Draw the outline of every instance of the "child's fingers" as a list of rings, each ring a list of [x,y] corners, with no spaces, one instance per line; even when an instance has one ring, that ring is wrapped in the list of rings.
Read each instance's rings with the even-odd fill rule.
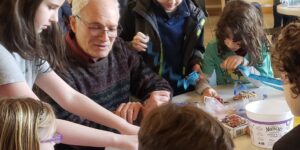
[[[227,60],[223,61],[223,63],[221,63],[220,67],[223,69],[227,70]]]
[[[134,40],[138,41],[137,42],[146,44],[149,40],[145,38],[139,36],[135,36]]]
[[[236,63],[237,62],[233,59],[231,59],[231,60],[227,62],[227,64],[226,69],[231,70],[233,70]]]
[[[147,38],[147,37],[144,33],[140,32],[137,32],[137,34],[135,34],[143,38]]]
[[[146,51],[147,45],[136,41],[132,41],[132,44],[133,48],[134,48],[139,51]]]
[[[139,32],[136,34],[136,38],[142,42],[145,43],[149,42],[149,36],[146,35],[141,32]]]

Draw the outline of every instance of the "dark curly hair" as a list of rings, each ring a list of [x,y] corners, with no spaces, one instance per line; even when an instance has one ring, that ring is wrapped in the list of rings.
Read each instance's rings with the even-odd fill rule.
[[[261,55],[262,45],[268,43],[266,36],[263,29],[263,24],[262,13],[254,6],[242,0],[233,0],[227,3],[219,20],[217,25],[216,32],[216,36],[218,40],[218,50],[220,55],[222,56],[229,50],[223,41],[231,36],[228,35],[233,34],[233,41],[241,41],[241,49],[243,49],[249,54],[250,58],[250,64],[261,64],[263,60],[262,61]]]
[[[292,93],[297,97],[298,96],[300,92],[299,87],[300,89],[300,77],[299,79],[300,73],[300,23],[291,23],[282,30],[276,42],[275,47],[271,52],[272,52],[273,61],[276,67],[280,72],[284,72],[286,73],[286,77],[285,77],[292,86],[291,89]]]

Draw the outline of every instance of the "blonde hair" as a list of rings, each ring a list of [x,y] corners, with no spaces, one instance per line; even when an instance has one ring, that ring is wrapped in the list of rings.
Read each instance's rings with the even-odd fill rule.
[[[3,99],[0,99],[0,150],[39,150],[39,141],[47,139],[53,136],[56,130],[55,115],[50,105],[46,103],[30,98],[7,98]]]

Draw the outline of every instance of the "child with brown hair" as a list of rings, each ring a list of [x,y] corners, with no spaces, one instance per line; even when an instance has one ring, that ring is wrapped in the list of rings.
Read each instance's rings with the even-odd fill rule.
[[[140,130],[138,135],[139,141],[139,150],[182,150],[191,149],[212,150],[210,149],[219,150],[232,150],[234,146],[232,140],[226,131],[225,131],[220,123],[212,117],[200,109],[192,105],[178,106],[178,105],[170,103],[159,107],[150,112],[148,116],[146,116],[142,122]]]
[[[203,65],[201,66],[203,73],[210,77],[215,70],[216,76],[216,82],[218,85],[227,84],[233,84],[235,80],[240,80],[238,74],[235,71],[239,65],[253,67],[263,76],[273,77],[273,73],[269,53],[269,44],[263,29],[263,24],[262,15],[255,6],[242,0],[233,0],[227,3],[217,24],[216,33],[216,39],[209,42],[205,51]],[[218,94],[211,88],[202,87],[200,83],[196,90],[206,96],[214,96]],[[248,82],[245,78],[241,80],[243,82]]]
[[[300,58],[299,60],[300,54],[300,23],[291,23],[282,30],[281,34],[280,34],[276,43],[275,48],[272,52],[272,56],[276,67],[281,73],[281,77],[284,82],[284,92],[286,100],[292,112],[296,116],[300,116],[300,101],[299,103],[300,97],[299,98],[300,90]],[[299,141],[300,135],[300,126],[297,126],[284,136],[275,143],[273,149],[276,150],[296,150],[300,149],[300,145]]]

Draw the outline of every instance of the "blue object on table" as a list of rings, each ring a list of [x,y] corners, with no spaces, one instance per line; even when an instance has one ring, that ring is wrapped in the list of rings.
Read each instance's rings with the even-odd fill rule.
[[[238,66],[238,68],[241,72],[243,75],[247,77],[261,82],[261,83],[273,88],[275,88],[275,89],[283,91],[282,84],[283,86],[283,82],[281,80],[269,77],[258,75],[250,73],[249,68],[250,67],[243,66],[239,65],[241,66]]]
[[[197,79],[198,81],[199,76],[198,72],[193,71],[193,72],[189,74],[189,75],[182,79],[178,80],[177,85],[177,87],[183,86],[183,87],[186,91],[187,89],[188,88],[190,84],[191,85],[195,86],[196,84]]]
[[[236,95],[240,93],[242,91],[247,91],[248,89],[246,85],[241,83],[239,82],[241,81],[235,81],[234,84],[234,95]]]

